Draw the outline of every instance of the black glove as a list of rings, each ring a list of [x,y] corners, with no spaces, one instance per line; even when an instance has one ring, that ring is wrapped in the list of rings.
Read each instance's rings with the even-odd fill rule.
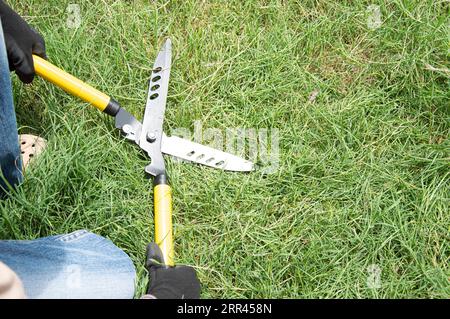
[[[33,53],[46,59],[45,46],[45,42],[38,32],[36,31],[4,2],[0,0],[0,15],[2,23],[10,70],[15,71],[21,81],[25,83],[30,83],[33,81],[35,73],[32,55]]]
[[[161,261],[159,247],[153,243],[147,247],[147,262],[146,266],[149,272],[150,282],[147,294],[151,295],[159,299],[199,299],[201,287],[194,268],[186,266],[164,267],[155,263],[153,260]]]

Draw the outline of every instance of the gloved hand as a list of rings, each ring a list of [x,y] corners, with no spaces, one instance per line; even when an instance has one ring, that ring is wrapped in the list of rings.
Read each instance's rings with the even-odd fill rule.
[[[45,47],[45,43],[41,35],[30,26],[15,12],[7,5],[4,1],[0,0],[0,15],[2,23],[10,70],[15,71],[21,81],[25,83],[30,83],[33,81],[35,74],[34,66],[32,56],[33,53],[46,59]]]
[[[153,243],[147,247],[147,261],[146,265],[150,278],[150,282],[147,294],[155,297],[158,299],[199,299],[201,287],[194,268],[186,266],[165,267],[157,264],[152,260],[161,261],[159,247]]]

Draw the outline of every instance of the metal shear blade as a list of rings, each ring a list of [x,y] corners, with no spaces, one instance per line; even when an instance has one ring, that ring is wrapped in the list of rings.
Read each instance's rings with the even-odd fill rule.
[[[149,155],[151,162],[145,169],[146,172],[154,176],[165,173],[165,166],[163,157],[161,151],[161,144],[163,133],[163,124],[167,97],[171,66],[171,40],[167,39],[155,61],[149,83],[147,101],[142,129],[140,133],[139,146]]]
[[[125,109],[121,108],[116,116],[116,128],[120,129],[126,139],[133,141],[142,149],[147,153],[151,160],[150,164],[146,166],[145,171],[154,176],[165,173],[165,165],[162,153],[166,154],[192,162],[215,168],[231,171],[250,171],[254,169],[253,163],[242,158],[210,147],[199,144],[174,136],[166,136],[163,131],[163,126],[171,67],[171,42],[169,38],[163,46],[158,55],[155,61],[149,83],[148,92],[143,124],[137,120],[129,113]]]

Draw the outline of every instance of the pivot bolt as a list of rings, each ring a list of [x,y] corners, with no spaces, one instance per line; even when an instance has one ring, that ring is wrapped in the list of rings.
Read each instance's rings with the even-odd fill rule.
[[[127,124],[125,124],[124,126],[123,124],[122,131],[126,134],[127,134],[131,133],[132,129],[131,125]]]
[[[148,132],[147,135],[147,141],[151,143],[153,143],[156,139],[156,134],[153,132]]]

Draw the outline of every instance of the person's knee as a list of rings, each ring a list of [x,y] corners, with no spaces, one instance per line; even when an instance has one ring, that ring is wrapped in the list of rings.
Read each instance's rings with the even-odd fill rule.
[[[22,280],[28,298],[62,298],[66,299],[79,298],[98,298],[105,299],[109,298],[126,299],[133,298],[135,289],[135,269],[132,261],[127,254],[107,239],[84,230],[80,230],[69,234],[54,236],[25,242],[17,241],[4,243],[3,255],[1,256],[4,260],[19,276]],[[17,258],[18,251],[21,258]]]
[[[70,298],[133,298],[135,289],[135,279],[136,275],[133,263],[129,256],[122,250],[116,246],[108,239],[86,231],[80,231],[60,237],[58,239],[66,244],[70,251],[72,245],[80,252],[69,253],[66,257],[66,278],[73,278],[69,281],[71,294]]]

